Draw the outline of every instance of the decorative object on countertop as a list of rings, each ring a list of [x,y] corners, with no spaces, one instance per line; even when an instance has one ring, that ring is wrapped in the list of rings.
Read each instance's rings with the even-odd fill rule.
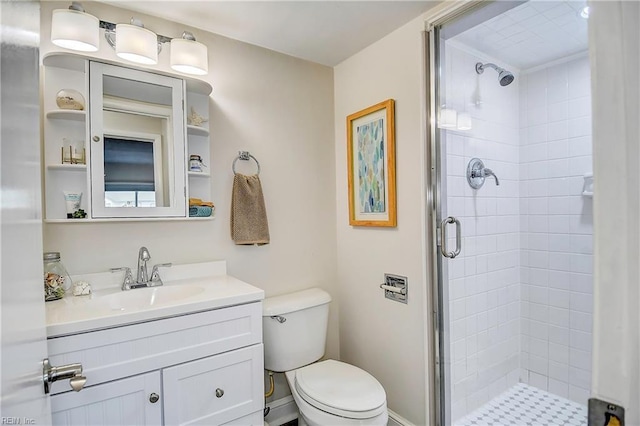
[[[213,203],[204,201],[198,198],[191,197],[189,200],[189,217],[207,217],[211,216],[215,208]]]
[[[204,117],[198,114],[195,110],[193,106],[190,108],[190,112],[187,117],[187,121],[189,125],[197,126],[198,127],[202,127],[203,123],[207,122],[209,120]]]
[[[258,161],[247,152],[241,152],[239,156],[235,159],[233,164],[234,178],[232,191],[231,214],[230,227],[232,240],[238,245],[262,245],[270,243],[270,238],[265,204],[259,174],[260,169]],[[247,160],[252,157],[258,165],[258,174],[250,176],[243,175],[235,172],[235,164],[238,159]],[[242,154],[246,154],[243,158]]]
[[[349,224],[353,226],[386,227],[397,227],[396,210],[395,156],[395,138],[394,99],[389,99],[382,102],[347,116],[347,149],[349,209]]]
[[[91,293],[91,285],[87,282],[83,281],[79,281],[74,283],[73,288],[73,295],[76,296],[90,295]]]
[[[44,270],[44,287],[45,301],[51,301],[61,299],[64,295],[66,291],[70,289],[72,281],[66,269],[60,260],[60,252],[45,252],[43,256]]]
[[[56,102],[57,106],[61,109],[74,110],[85,110],[85,100],[82,94],[76,90],[70,89],[61,89],[56,95]]]
[[[190,171],[195,172],[202,172],[202,167],[208,167],[204,163],[200,155],[192,154],[194,155],[190,155],[189,168]]]
[[[61,157],[62,164],[86,164],[86,152],[84,146],[84,141],[71,141],[67,138],[63,138],[63,143]]]

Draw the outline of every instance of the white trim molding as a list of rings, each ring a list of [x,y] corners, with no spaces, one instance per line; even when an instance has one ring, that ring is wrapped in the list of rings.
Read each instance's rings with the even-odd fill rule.
[[[391,410],[388,410],[388,415],[389,417],[387,425],[390,426],[413,426],[415,425],[408,420]]]

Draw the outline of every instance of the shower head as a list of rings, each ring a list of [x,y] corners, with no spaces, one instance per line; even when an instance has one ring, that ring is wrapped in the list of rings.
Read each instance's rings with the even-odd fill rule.
[[[504,69],[492,63],[483,64],[480,62],[478,62],[475,67],[477,74],[483,74],[485,67],[489,67],[495,69],[499,74],[498,79],[499,77],[499,82],[501,86],[506,86],[513,82],[515,77],[511,72]]]

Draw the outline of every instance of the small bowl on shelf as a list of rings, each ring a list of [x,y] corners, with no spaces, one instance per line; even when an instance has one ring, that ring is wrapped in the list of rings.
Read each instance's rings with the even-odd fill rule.
[[[70,89],[61,89],[56,95],[56,102],[57,106],[61,109],[70,110],[85,110],[85,100],[82,94],[76,90]]]

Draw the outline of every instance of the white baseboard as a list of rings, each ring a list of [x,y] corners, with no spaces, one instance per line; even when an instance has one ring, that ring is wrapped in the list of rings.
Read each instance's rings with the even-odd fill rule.
[[[298,418],[298,410],[292,396],[290,395],[266,404],[270,409],[269,415],[265,419],[269,424],[271,426],[278,426]],[[387,425],[390,426],[415,426],[409,421],[391,410],[388,410],[388,415],[389,417]]]
[[[292,396],[290,395],[283,398],[267,403],[267,407],[270,407],[270,411],[265,419],[269,424],[271,426],[278,426],[298,418],[298,410]]]
[[[389,417],[387,425],[390,426],[414,426],[411,422],[391,410],[388,410],[388,415]]]

